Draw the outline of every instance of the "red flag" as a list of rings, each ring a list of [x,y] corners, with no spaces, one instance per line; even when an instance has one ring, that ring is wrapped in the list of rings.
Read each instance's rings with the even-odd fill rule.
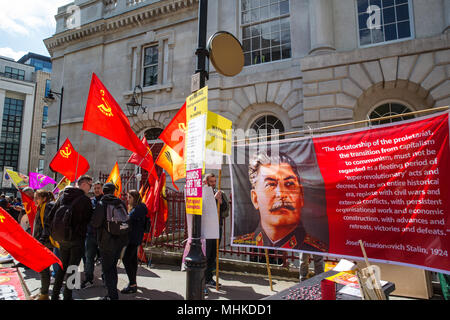
[[[145,158],[148,150],[142,143],[131,128],[129,120],[113,97],[98,78],[93,72],[86,108],[83,125],[82,129],[104,137]]]
[[[139,166],[147,171],[156,179],[158,179],[158,176],[155,167],[153,159],[153,156],[147,141],[146,137],[144,136],[141,142],[145,145],[148,151],[147,156],[144,158],[139,155],[140,154],[134,153],[132,154],[128,160],[128,162],[136,165]]]
[[[186,174],[186,168],[184,159],[179,156],[172,148],[165,144],[160,152],[158,157],[156,161],[156,164],[165,170],[171,177],[172,183],[176,190],[180,190],[177,187],[174,182],[182,178],[185,178]]]
[[[155,180],[152,176],[149,176],[148,180],[149,186],[146,195],[145,204],[147,207],[148,211],[147,216],[151,218],[152,216],[151,214],[154,207],[154,201],[156,194],[158,184],[159,180]],[[153,224],[153,219],[152,222]]]
[[[156,187],[156,181],[152,176],[148,176],[148,186],[146,190],[145,195],[142,201],[146,206],[148,210],[147,211],[147,215],[150,219],[152,224],[153,224],[152,215],[151,211],[153,207],[155,193]],[[144,236],[143,241],[147,241],[151,240],[151,229],[149,233],[145,233]]]
[[[28,267],[37,272],[40,272],[56,262],[63,268],[61,261],[48,249],[29,234],[4,210],[0,207],[0,245],[7,251],[17,260]]]
[[[88,161],[80,154],[76,151],[68,138],[67,138],[49,165],[52,170],[60,173],[67,178],[72,182],[78,179],[82,175],[88,171],[90,167]]]
[[[154,186],[155,190],[153,197],[149,197],[147,207],[149,210],[152,223],[152,236],[157,237],[162,234],[165,229],[168,216],[168,207],[166,198],[166,177],[163,171],[159,180]],[[150,205],[149,200],[153,200],[153,204],[150,208],[149,205]]]
[[[31,229],[31,234],[33,234],[34,222],[35,217],[37,212],[37,208],[35,204],[33,199],[28,196],[27,194],[20,190],[22,201],[24,208],[29,220],[29,224]]]
[[[162,140],[171,148],[182,158],[184,158],[185,137],[186,131],[186,101],[184,104],[172,120],[166,127],[158,138]]]

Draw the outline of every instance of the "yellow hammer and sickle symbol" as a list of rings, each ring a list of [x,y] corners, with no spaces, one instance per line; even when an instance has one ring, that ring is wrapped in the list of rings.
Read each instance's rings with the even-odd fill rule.
[[[60,151],[61,156],[63,156],[65,158],[69,158],[69,157],[71,153],[71,151],[69,151],[69,147],[65,147],[65,151],[63,150]]]
[[[6,219],[3,215],[0,215],[0,222],[3,223],[3,220]]]
[[[105,104],[98,105],[97,108],[105,115],[109,117],[111,117],[113,116],[111,107],[108,104],[104,98],[105,93],[104,90],[100,90],[100,94],[102,95],[102,98],[101,98],[104,103]]]
[[[184,123],[180,123],[179,122],[178,127],[183,133],[186,133],[186,128]]]

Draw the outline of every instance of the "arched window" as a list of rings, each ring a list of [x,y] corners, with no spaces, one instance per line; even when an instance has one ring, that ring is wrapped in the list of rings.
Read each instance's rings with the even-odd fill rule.
[[[388,103],[381,105],[376,108],[371,113],[369,117],[371,119],[375,119],[383,117],[409,113],[413,111],[409,108],[399,103]],[[405,120],[412,119],[415,117],[412,115],[407,115],[403,116],[390,119],[381,120],[377,120],[371,121],[371,125],[377,125],[391,123],[400,121]]]
[[[146,130],[144,134],[148,142],[150,143],[150,141],[155,142],[155,140],[158,140],[158,138],[162,132],[163,130],[164,129],[157,128],[154,128]]]
[[[258,118],[258,119],[254,121],[250,128],[256,132],[258,136],[267,136],[275,134],[276,130],[278,131],[278,134],[284,133],[285,129],[283,124],[280,119],[272,115],[265,115]],[[285,137],[283,136],[279,136],[278,139],[282,139]],[[272,139],[268,139],[266,140],[270,140]]]
[[[155,162],[164,144],[162,141],[158,139],[163,130],[164,129],[158,128],[152,128],[145,131],[144,134],[151,149],[151,152],[153,156],[153,159]],[[148,175],[147,171],[143,170],[142,171],[143,177],[142,181],[146,181]],[[162,170],[163,169],[158,166],[154,166],[159,176],[161,174]]]

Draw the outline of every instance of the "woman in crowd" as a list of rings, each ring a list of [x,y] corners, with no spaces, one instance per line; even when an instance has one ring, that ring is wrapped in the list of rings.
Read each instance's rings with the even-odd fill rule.
[[[52,193],[42,189],[40,189],[35,192],[34,196],[34,200],[37,208],[37,212],[36,216],[34,220],[33,237],[36,239],[50,250],[52,250],[53,246],[50,238],[48,216],[50,212],[54,205],[54,198]],[[40,272],[41,280],[41,285],[40,294],[34,298],[38,300],[49,300],[50,272],[50,267]]]
[[[129,285],[124,289],[120,291],[123,294],[137,293],[136,273],[137,275],[138,259],[137,254],[138,248],[141,244],[143,239],[145,226],[145,218],[147,214],[147,208],[144,204],[138,191],[134,190],[130,190],[127,195],[129,211],[129,219],[130,228],[129,235],[129,242],[125,250],[124,255],[122,260],[129,280]]]

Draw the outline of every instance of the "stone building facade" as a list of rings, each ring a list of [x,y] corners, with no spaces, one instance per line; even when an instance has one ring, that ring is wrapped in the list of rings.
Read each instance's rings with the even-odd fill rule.
[[[208,0],[208,37],[221,29],[233,34],[243,43],[246,65],[240,74],[231,78],[221,76],[210,66],[209,85],[209,108],[233,121],[233,127],[246,130],[276,129],[282,132],[313,129],[324,126],[448,105],[450,98],[450,0]],[[60,142],[69,137],[76,149],[88,159],[94,178],[100,172],[109,172],[117,159],[124,170],[134,170],[134,165],[126,165],[130,152],[102,138],[81,130],[91,75],[94,71],[124,109],[136,85],[143,87],[147,113],[129,117],[134,130],[140,137],[146,133],[154,138],[168,123],[190,93],[190,79],[195,70],[197,35],[198,0],[77,0],[58,9],[56,34],[44,41],[52,57],[52,89],[58,91],[63,85],[65,89]],[[47,165],[57,150],[58,101],[49,106]]]
[[[2,125],[1,129],[0,144],[0,169],[3,177],[4,167],[9,167],[22,173],[27,174],[29,169],[30,149],[30,143],[32,130],[33,116],[33,112],[35,97],[35,89],[36,85],[33,79],[34,67],[19,63],[11,59],[0,57],[0,120]],[[1,188],[3,192],[14,193],[15,191],[14,187],[11,188],[9,183],[6,183],[5,188]]]
[[[35,72],[36,91],[35,98],[33,122],[31,138],[30,152],[29,171],[43,173],[45,166],[47,131],[46,127],[48,116],[48,103],[45,98],[50,84],[50,73],[40,70]]]

